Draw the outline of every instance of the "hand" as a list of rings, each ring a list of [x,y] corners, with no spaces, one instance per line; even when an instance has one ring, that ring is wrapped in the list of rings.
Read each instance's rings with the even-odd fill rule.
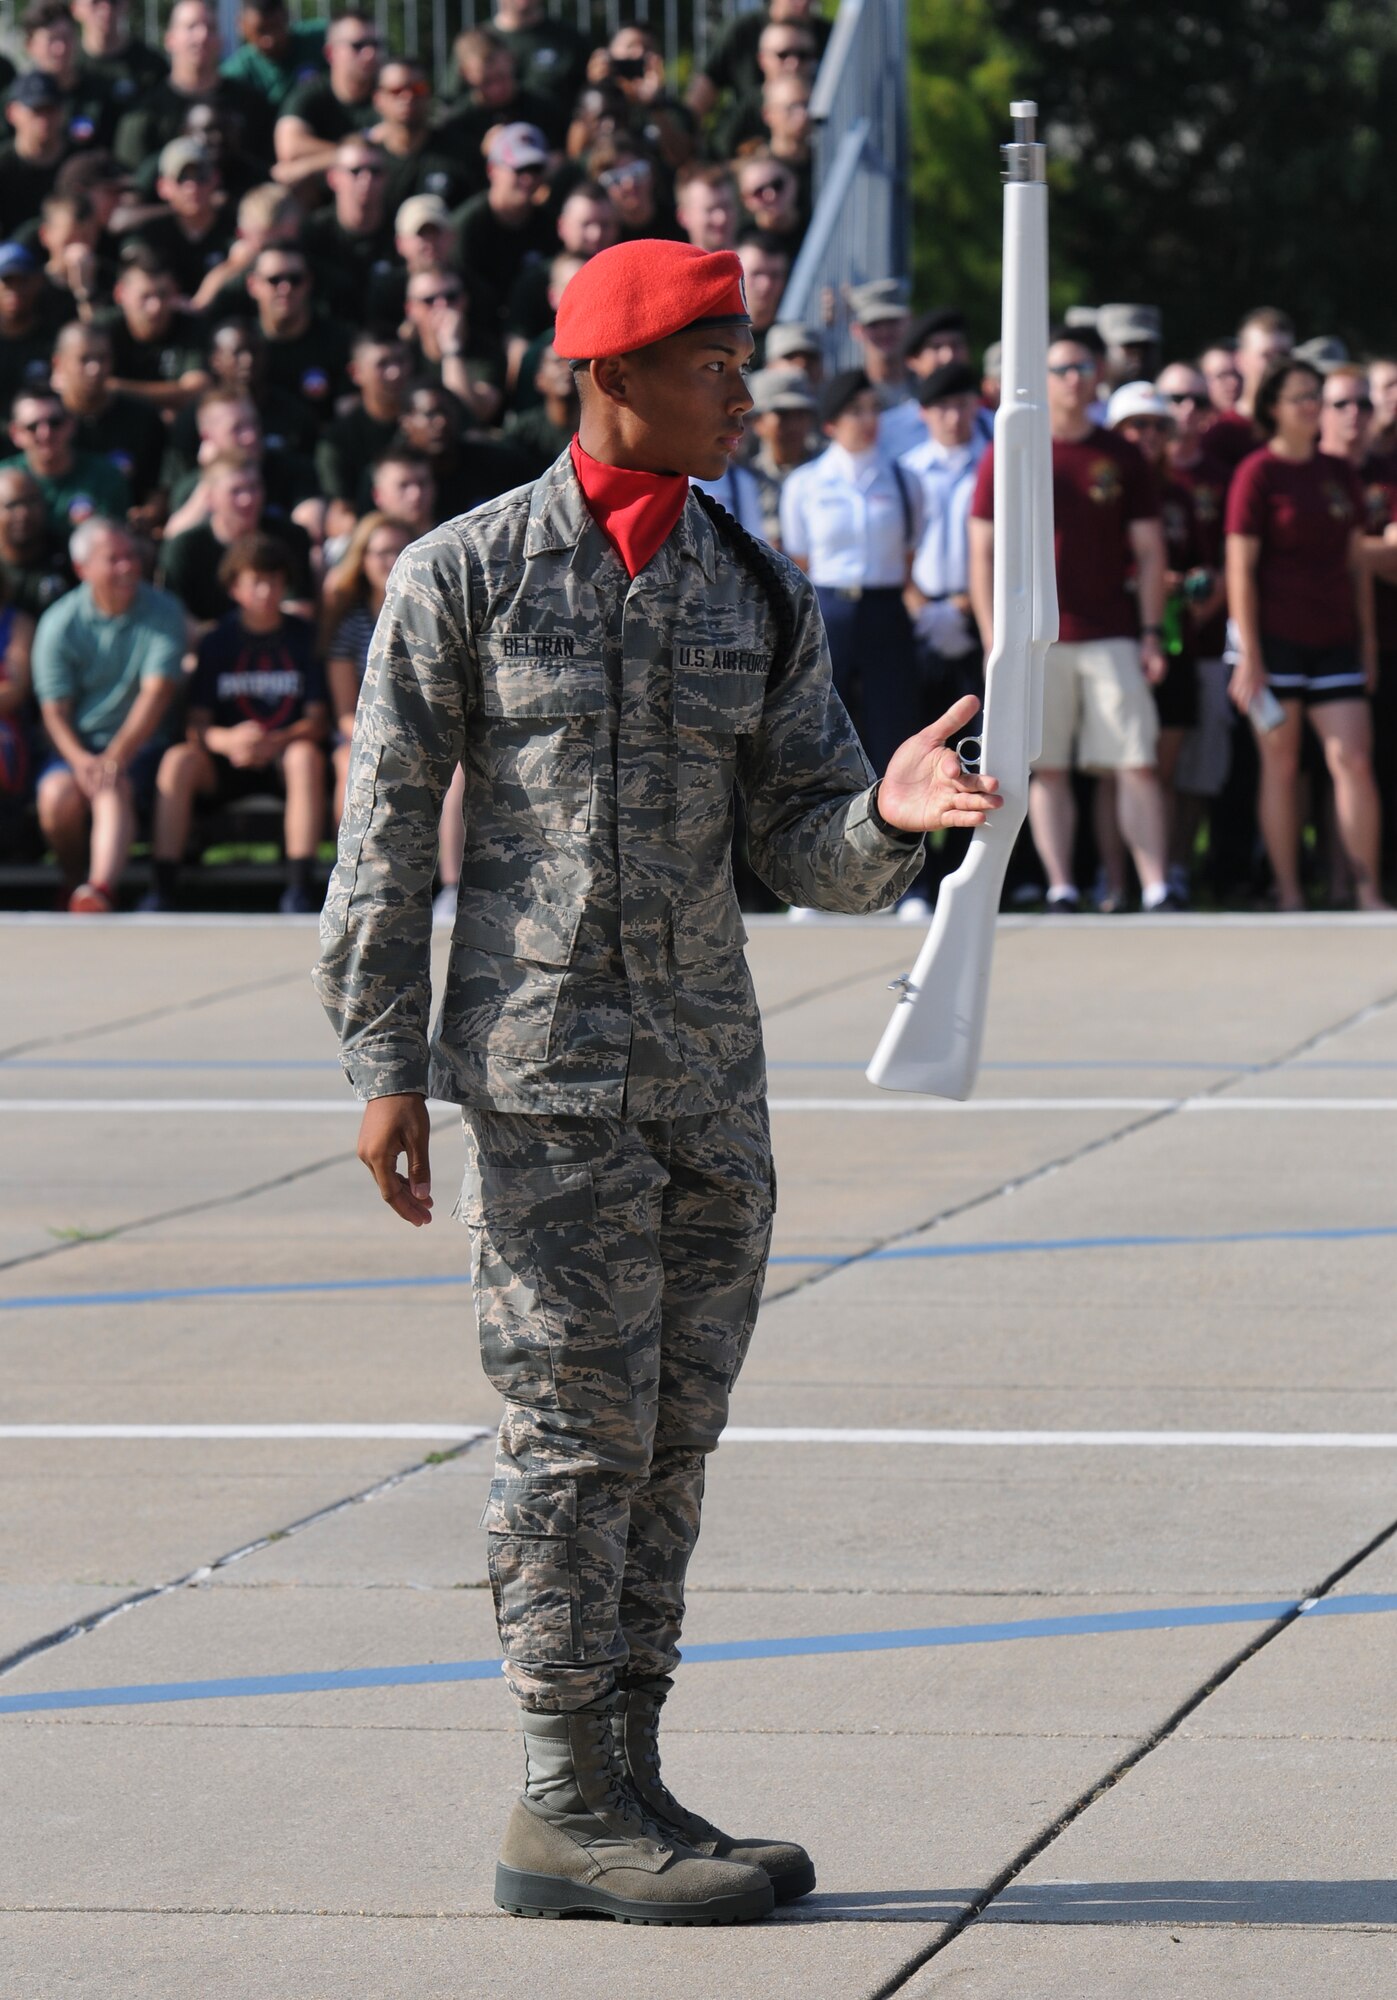
[[[666,83],[665,61],[657,50],[650,50],[645,59],[645,67],[637,92],[638,100],[645,103],[653,102],[664,94]]]
[[[1167,659],[1158,635],[1146,635],[1141,642],[1141,662],[1147,681],[1152,688],[1161,684],[1167,674]]]
[[[356,1154],[373,1175],[384,1201],[416,1228],[431,1223],[432,1207],[429,1160],[430,1125],[424,1097],[413,1094],[397,1094],[371,1099],[365,1106]],[[406,1179],[397,1172],[397,1160],[406,1153],[408,1172]]]
[[[92,800],[108,785],[107,766],[104,756],[84,753],[77,758],[70,760],[69,768],[80,790],[87,799]]]
[[[96,258],[90,247],[74,241],[65,247],[62,257],[64,272],[69,288],[75,299],[81,302],[87,300],[95,289],[96,273]]]
[[[1228,692],[1235,707],[1245,716],[1264,688],[1266,680],[1263,662],[1244,652],[1238,658],[1230,678]]]
[[[950,738],[966,728],[982,706],[976,696],[964,696],[935,723],[904,742],[893,755],[879,787],[877,801],[880,814],[889,824],[908,832],[935,831],[944,828],[973,828],[984,824],[989,813],[1004,804],[995,777],[964,772],[957,754],[947,746]]]
[[[443,305],[435,309],[433,316],[433,325],[438,344],[444,355],[452,353],[459,355],[464,346],[465,332],[465,315],[460,305]]]
[[[252,768],[264,762],[263,749],[266,735],[260,724],[252,719],[230,727],[222,732],[222,754],[238,769]]]

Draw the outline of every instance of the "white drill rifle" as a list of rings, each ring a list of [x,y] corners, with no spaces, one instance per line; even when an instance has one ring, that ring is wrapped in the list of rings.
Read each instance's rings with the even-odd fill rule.
[[[996,922],[1008,862],[1027,809],[1030,764],[1041,750],[1044,659],[1059,629],[1054,566],[1051,442],[1047,411],[1047,198],[1045,148],[1034,140],[1037,105],[1018,101],[1011,106],[1016,137],[1004,148],[1003,357],[1001,402],[994,426],[994,643],[986,668],[986,695],[980,735],[962,740],[959,753],[964,767],[996,776],[1005,802],[974,832],[963,865],[941,883],[933,920],[911,974],[893,983],[901,996],[866,1074],[875,1086],[965,1100],[974,1086],[982,1043]]]

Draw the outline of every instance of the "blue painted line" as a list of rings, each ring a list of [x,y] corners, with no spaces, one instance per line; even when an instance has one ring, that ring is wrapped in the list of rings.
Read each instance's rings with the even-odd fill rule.
[[[701,1644],[683,1649],[686,1664],[879,1652],[1132,1632],[1272,1622],[1298,1610],[1297,1599],[1249,1603],[1165,1608],[1014,1621]],[[501,1662],[492,1658],[460,1662],[48,1691],[0,1697],[0,1714],[241,1698],[386,1687],[441,1684],[498,1678]],[[1357,1595],[1322,1600],[1304,1616],[1369,1615],[1397,1611],[1397,1594]]]
[[[1397,1224],[1208,1234],[1144,1234],[1053,1239],[1008,1239],[885,1248],[866,1253],[785,1253],[769,1258],[771,1266],[841,1265],[852,1262],[921,1261],[1119,1249],[1227,1246],[1259,1243],[1346,1242],[1397,1238]],[[0,1298],[0,1311],[128,1305],[222,1298],[288,1296],[468,1286],[467,1273],[141,1289],[82,1293],[39,1294]]]

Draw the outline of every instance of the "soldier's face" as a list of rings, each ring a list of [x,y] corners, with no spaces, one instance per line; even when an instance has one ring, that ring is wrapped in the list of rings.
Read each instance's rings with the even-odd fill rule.
[[[636,468],[708,479],[721,477],[743,434],[745,416],[753,404],[745,376],[755,345],[747,327],[693,328],[610,363],[594,363],[598,380],[619,420],[630,463]]]

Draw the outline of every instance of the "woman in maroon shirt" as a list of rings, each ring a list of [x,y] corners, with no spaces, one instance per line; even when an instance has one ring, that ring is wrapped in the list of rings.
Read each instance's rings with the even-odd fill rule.
[[[1261,759],[1260,820],[1282,910],[1303,909],[1298,866],[1300,825],[1299,784],[1302,720],[1306,714],[1321,743],[1334,787],[1336,821],[1354,876],[1359,908],[1383,909],[1379,872],[1380,810],[1372,766],[1368,695],[1376,684],[1377,660],[1371,576],[1362,562],[1364,503],[1361,483],[1348,462],[1318,452],[1322,377],[1309,365],[1285,359],[1271,368],[1257,393],[1254,415],[1269,443],[1241,462],[1229,492],[1226,523],[1228,595],[1238,641],[1230,692],[1239,710],[1253,713]],[[1254,709],[1269,687],[1284,717],[1269,730]]]

